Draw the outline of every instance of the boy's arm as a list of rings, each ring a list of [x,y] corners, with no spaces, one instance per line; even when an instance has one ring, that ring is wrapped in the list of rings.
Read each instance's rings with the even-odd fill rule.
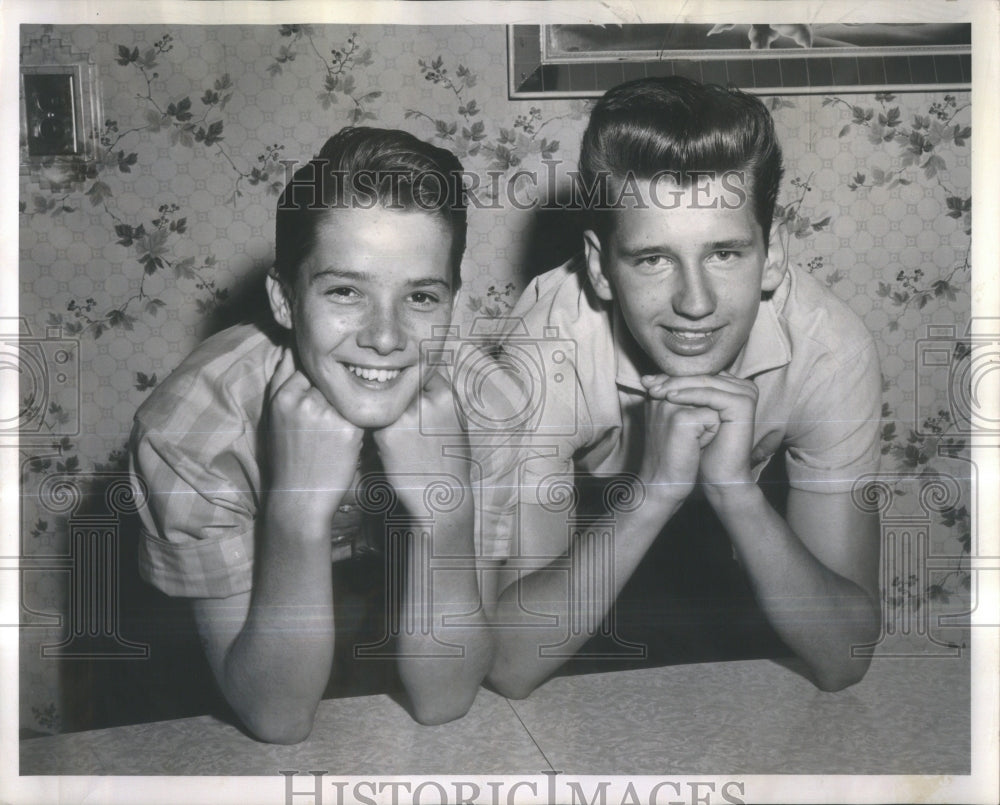
[[[261,739],[277,743],[295,743],[308,736],[318,704],[329,678],[333,656],[334,634],[330,530],[333,513],[353,480],[363,432],[343,420],[307,378],[295,369],[292,351],[286,351],[268,388],[268,457],[271,478],[262,507],[253,592],[239,596],[237,601],[202,599],[194,602],[195,617],[210,665],[229,703],[251,731]]]
[[[416,521],[407,545],[400,622],[405,625],[397,639],[399,673],[411,701],[413,716],[423,724],[441,724],[466,714],[492,661],[492,641],[481,604],[475,560],[473,500],[469,482],[468,447],[456,417],[451,387],[442,376],[434,374],[409,409],[392,425],[374,433],[386,474],[411,519],[433,513],[433,522],[426,528]]]
[[[818,688],[835,691],[856,683],[866,674],[871,657],[852,657],[852,647],[874,643],[879,633],[880,608],[878,602],[879,534],[876,515],[859,511],[849,493],[822,493],[791,489],[788,498],[787,522],[771,507],[756,484],[729,495],[720,496],[715,508],[736,546],[762,608],[780,636],[810,668]]]
[[[835,691],[861,680],[871,660],[851,657],[851,646],[872,643],[878,635],[880,613],[877,580],[879,552],[877,519],[856,509],[849,492],[821,493],[790,489],[787,522],[770,506],[749,472],[757,389],[751,381],[723,375],[649,380],[649,394],[681,404],[708,408],[719,413],[719,431],[703,451],[699,473],[708,499],[731,538],[764,613],[783,640],[808,666],[818,687]]]
[[[491,608],[491,620],[496,624],[497,656],[488,679],[503,695],[523,699],[598,632],[609,609],[666,523],[689,495],[695,479],[702,445],[713,436],[719,418],[711,409],[680,407],[663,400],[648,400],[646,406],[646,449],[638,476],[630,482],[638,504],[615,514],[614,542],[609,542],[601,528],[581,528],[578,533],[568,535],[568,511],[555,514],[532,500],[522,503],[520,514],[521,554],[511,558],[498,576],[499,599]],[[544,499],[547,492],[541,488],[527,491]]]
[[[316,708],[327,683],[332,665],[334,635],[330,527],[333,514],[354,475],[361,444],[361,431],[345,422],[300,372],[296,372],[291,352],[286,350],[268,388],[268,459],[271,479],[263,496],[254,566],[253,591],[225,598],[198,598],[193,601],[195,620],[206,656],[224,696],[248,729],[258,738],[276,744],[302,741],[310,732]]]
[[[480,603],[472,540],[473,514],[467,487],[465,501],[456,512],[435,516],[432,536],[417,530],[407,547],[407,564],[401,622],[411,626],[402,631],[398,640],[400,677],[409,695],[414,717],[422,724],[441,724],[463,716],[471,706],[492,660],[492,641]],[[450,569],[430,569],[440,559],[453,565]],[[461,654],[447,653],[456,645]],[[450,618],[459,621],[460,625],[447,623]]]
[[[310,734],[315,712],[331,673],[334,642],[334,629],[329,518],[306,512],[292,497],[271,492],[259,531],[260,537],[255,562],[257,569],[252,592],[221,599],[196,599],[192,602],[195,620],[206,656],[224,696],[249,731],[262,741],[287,744],[304,740]]]

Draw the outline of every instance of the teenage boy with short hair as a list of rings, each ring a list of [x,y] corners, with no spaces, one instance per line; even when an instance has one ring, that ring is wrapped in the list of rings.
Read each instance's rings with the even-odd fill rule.
[[[794,653],[818,687],[834,691],[862,678],[870,660],[852,657],[852,647],[875,640],[880,617],[877,577],[879,549],[876,519],[852,505],[851,487],[862,474],[878,469],[881,376],[873,340],[849,308],[806,273],[789,266],[770,226],[783,168],[772,119],[760,100],[737,91],[668,77],[638,80],[612,89],[596,104],[583,139],[580,163],[583,183],[607,208],[593,208],[582,257],[532,281],[511,315],[539,340],[553,333],[576,344],[573,362],[551,363],[537,409],[544,412],[521,460],[518,523],[491,617],[498,623],[496,660],[489,679],[505,695],[524,697],[575,653],[628,655],[639,643],[653,660],[675,662]],[[605,527],[588,529],[570,521],[558,505],[558,486],[574,473],[579,491],[595,478],[617,477],[627,484],[608,547]],[[787,473],[787,502],[773,505],[759,480],[762,469],[780,453]],[[577,517],[592,501],[582,492]]]
[[[168,594],[191,598],[197,628],[216,681],[239,718],[257,738],[288,744],[306,738],[335,663],[350,663],[354,638],[339,627],[364,618],[371,596],[347,588],[394,577],[381,559],[364,561],[385,542],[384,524],[361,513],[366,503],[362,476],[380,472],[409,516],[424,515],[424,494],[430,483],[449,483],[457,505],[436,514],[432,528],[415,528],[402,549],[402,591],[390,591],[387,601],[401,600],[398,623],[412,624],[394,639],[399,675],[418,721],[437,724],[463,715],[471,704],[492,656],[488,637],[473,614],[441,634],[444,616],[478,611],[480,598],[472,564],[430,575],[428,556],[474,557],[468,462],[420,429],[459,433],[449,382],[422,369],[420,346],[451,321],[466,233],[466,213],[460,195],[461,165],[452,154],[399,131],[348,127],[329,139],[317,158],[297,171],[277,204],[275,264],[265,283],[277,329],[241,324],[212,337],[196,349],[138,410],[133,437],[133,472],[150,490],[139,555],[142,576]],[[361,660],[355,674],[376,673],[377,662]],[[374,638],[389,633],[386,622],[375,624]],[[449,656],[441,656],[441,638],[450,645]]]

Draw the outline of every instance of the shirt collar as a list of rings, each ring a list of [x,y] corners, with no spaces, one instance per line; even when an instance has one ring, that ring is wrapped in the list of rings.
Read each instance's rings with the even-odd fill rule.
[[[781,322],[780,315],[789,294],[792,282],[792,271],[788,270],[779,286],[769,298],[762,301],[747,341],[735,360],[731,371],[735,376],[746,379],[788,364],[791,359],[791,344],[787,333]],[[617,306],[612,306],[611,325],[616,364],[616,381],[619,386],[638,391],[646,392],[640,381],[641,374],[629,352],[629,347],[636,348],[628,336],[626,327]]]

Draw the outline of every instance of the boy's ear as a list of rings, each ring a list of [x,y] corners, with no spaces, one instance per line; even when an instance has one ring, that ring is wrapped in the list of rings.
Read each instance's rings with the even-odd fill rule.
[[[272,313],[278,324],[287,329],[292,330],[291,302],[289,293],[283,281],[272,272],[268,272],[265,281],[266,289]]]
[[[584,240],[584,253],[588,276],[592,287],[599,298],[604,301],[609,302],[613,300],[613,289],[603,270],[602,261],[602,249],[600,241],[595,232],[587,229],[583,234]]]
[[[772,226],[762,280],[762,292],[772,292],[778,288],[784,278],[787,268],[787,261],[784,246],[776,226]]]

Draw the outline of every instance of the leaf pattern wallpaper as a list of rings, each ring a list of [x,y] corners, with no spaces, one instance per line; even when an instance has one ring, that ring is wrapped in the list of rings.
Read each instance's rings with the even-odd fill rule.
[[[458,322],[465,333],[507,313],[529,278],[567,258],[579,242],[571,221],[539,207],[574,167],[589,102],[569,99],[508,100],[503,26],[436,27],[372,26],[22,26],[22,48],[40,45],[88,59],[95,65],[101,113],[94,132],[93,159],[43,161],[23,169],[20,178],[20,314],[33,336],[65,345],[75,376],[44,394],[22,393],[22,420],[31,421],[33,437],[20,447],[22,556],[21,727],[27,735],[104,725],[114,719],[96,712],[87,694],[96,678],[142,674],[142,661],[61,658],[57,649],[74,627],[67,616],[72,590],[70,509],[56,503],[61,482],[110,495],[127,464],[125,448],[136,407],[200,340],[261,303],[262,278],[272,256],[274,207],[290,163],[310,159],[330,134],[349,124],[401,128],[454,151],[482,189],[471,210]],[[970,470],[955,370],[975,347],[970,334],[971,237],[970,92],[768,96],[786,156],[786,179],[776,217],[791,260],[823,281],[861,317],[878,342],[884,375],[883,492],[893,500],[882,516],[919,515],[930,524],[928,552],[940,558],[931,572],[891,573],[883,585],[887,628],[897,612],[962,612],[973,596],[967,558],[973,551],[968,479]],[[962,644],[965,632],[931,626],[928,633],[893,636],[916,647]],[[940,478],[958,480],[956,489],[928,503],[920,484]],[[947,350],[946,360],[929,369],[919,360],[928,337]],[[123,591],[136,573],[123,549],[119,571]],[[128,645],[130,615],[123,603],[121,634]]]

